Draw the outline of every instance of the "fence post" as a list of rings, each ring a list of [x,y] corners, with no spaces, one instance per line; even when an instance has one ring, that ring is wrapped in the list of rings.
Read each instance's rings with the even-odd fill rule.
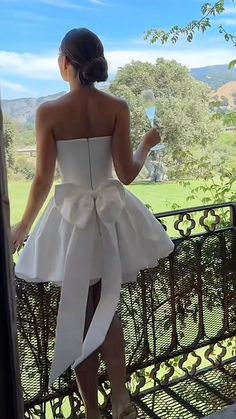
[[[231,208],[231,223],[234,228],[236,228],[236,202],[233,202]]]

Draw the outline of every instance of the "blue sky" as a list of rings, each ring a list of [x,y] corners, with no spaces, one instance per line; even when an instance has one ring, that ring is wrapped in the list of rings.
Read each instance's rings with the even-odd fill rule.
[[[60,42],[66,32],[75,27],[87,27],[97,33],[103,41],[111,75],[114,76],[118,67],[136,59],[153,62],[158,57],[174,59],[190,68],[216,64],[224,64],[236,57],[236,48],[225,43],[218,32],[218,25],[223,22],[224,26],[231,32],[236,33],[236,5],[231,0],[227,0],[225,12],[220,18],[216,18],[212,28],[204,35],[197,35],[194,42],[190,44],[186,41],[182,40],[174,46],[157,44],[152,46],[142,38],[146,29],[156,27],[167,29],[176,24],[185,25],[190,19],[201,17],[200,8],[204,0],[77,0],[0,0],[0,26],[1,30],[0,47],[0,73],[2,98],[11,98],[47,95],[67,89],[67,85],[61,80],[57,66],[57,55]]]

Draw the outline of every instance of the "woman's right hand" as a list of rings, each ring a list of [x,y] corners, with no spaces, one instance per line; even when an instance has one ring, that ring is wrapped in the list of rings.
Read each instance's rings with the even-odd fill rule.
[[[11,227],[11,236],[12,248],[12,252],[15,253],[16,251],[19,252],[21,248],[22,248],[25,241],[26,240],[29,233],[29,229],[22,225],[22,223],[19,223]]]
[[[150,149],[161,142],[161,138],[156,128],[153,128],[145,134],[144,137],[143,141],[148,148]]]

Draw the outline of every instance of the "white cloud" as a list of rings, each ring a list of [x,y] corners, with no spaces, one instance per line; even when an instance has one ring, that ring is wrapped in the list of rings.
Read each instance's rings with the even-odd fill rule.
[[[18,83],[10,82],[6,80],[1,80],[0,82],[0,86],[1,88],[5,88],[19,92],[24,92],[25,90],[24,86]]]
[[[236,26],[236,18],[225,18],[221,19],[220,23],[223,25]]]
[[[83,9],[81,10],[88,9],[88,7],[86,6],[84,6],[69,0],[39,0],[40,2],[45,4],[62,8],[73,9]],[[89,2],[90,3],[98,5],[105,5],[105,3],[101,0],[88,0]]]
[[[189,68],[201,67],[204,66],[220,64],[224,64],[235,58],[235,52],[231,52],[225,49],[206,49],[186,51],[184,50],[175,50],[175,51],[162,48],[157,50],[148,50],[147,48],[144,50],[119,50],[107,52],[106,54],[109,64],[110,72],[115,73],[118,68],[134,60],[146,61],[149,62],[154,63],[158,57],[162,57],[166,59],[173,59],[184,65],[185,65]]]
[[[236,15],[236,6],[232,7],[225,7],[225,9],[223,13],[223,14]]]
[[[117,50],[114,49],[106,52],[106,56],[109,64],[109,70],[111,74],[115,74],[118,68],[134,60],[154,63],[158,57],[162,57],[166,59],[174,59],[189,68],[200,67],[209,65],[224,64],[235,58],[235,51],[233,49],[213,49],[183,50],[176,50],[165,48],[159,48],[153,49],[148,48],[132,49],[127,50],[123,49]],[[28,53],[19,53],[7,51],[0,51],[0,74],[3,79],[14,76],[17,81],[19,78],[41,80],[60,80],[60,75],[57,63],[57,57],[56,53],[49,55],[39,55]]]
[[[40,2],[45,4],[54,6],[62,8],[75,9],[87,9],[87,7],[79,5],[70,1],[66,0],[39,0]]]
[[[38,95],[36,91],[32,91],[22,84],[10,81],[3,79],[1,79],[0,82],[0,89],[3,96],[11,94],[12,95],[15,97],[22,97],[22,95],[26,95],[36,96]]]
[[[107,4],[100,0],[89,0],[89,2],[94,4],[101,5],[105,5]]]
[[[56,55],[44,56],[28,53],[19,53],[7,51],[0,51],[0,74],[4,76],[10,75],[33,79],[46,80],[59,80],[60,78],[57,62]]]

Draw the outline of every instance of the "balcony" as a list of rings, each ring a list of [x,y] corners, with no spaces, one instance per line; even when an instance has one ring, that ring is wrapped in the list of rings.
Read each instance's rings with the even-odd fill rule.
[[[171,256],[161,261],[158,267],[141,271],[136,284],[127,284],[122,287],[119,310],[124,327],[127,355],[127,381],[134,401],[139,411],[139,418],[187,419],[205,417],[236,401],[236,206],[230,202],[225,204],[200,207],[158,214],[156,216],[174,239],[176,249]],[[53,351],[55,330],[60,291],[56,286],[47,283],[43,284],[27,283],[21,280],[16,280],[18,319],[18,337],[21,361],[21,372],[24,394],[25,418],[56,419],[84,418],[82,402],[76,386],[74,373],[69,369],[54,383],[53,387],[48,388],[48,379]],[[105,418],[111,418],[110,389],[102,360],[100,364],[99,400]]]

